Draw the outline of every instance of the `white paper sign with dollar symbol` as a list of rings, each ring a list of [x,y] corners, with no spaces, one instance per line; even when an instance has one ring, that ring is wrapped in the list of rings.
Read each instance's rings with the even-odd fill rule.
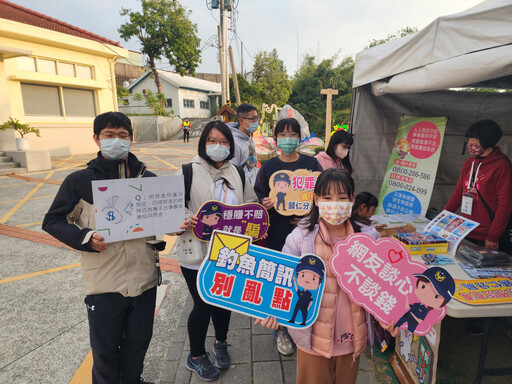
[[[185,218],[184,185],[183,176],[166,176],[160,177],[136,178],[92,181],[93,199],[95,210],[96,231],[103,237],[107,243],[168,233],[178,232]]]

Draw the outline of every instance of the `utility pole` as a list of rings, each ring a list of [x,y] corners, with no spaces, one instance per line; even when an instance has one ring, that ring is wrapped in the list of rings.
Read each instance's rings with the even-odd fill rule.
[[[229,90],[229,74],[227,69],[228,67],[228,54],[227,49],[228,49],[227,12],[225,5],[225,0],[220,0],[220,23],[222,35],[222,51],[221,60],[222,64],[221,71],[221,76],[224,76],[224,82],[225,86],[223,89],[224,96],[226,101],[230,99]],[[223,105],[226,103],[224,101]]]
[[[225,79],[223,61],[223,44],[221,27],[219,24],[218,29],[219,51],[220,74],[221,82],[221,106],[224,106],[226,104],[227,100],[225,92],[226,87],[225,83]]]
[[[338,94],[338,90],[332,89],[321,89],[320,93],[325,96],[326,101],[327,99],[326,110],[325,135],[325,148],[327,149],[329,142],[332,123],[332,116],[331,118],[332,110],[332,100],[333,96],[337,96]]]
[[[241,40],[241,73],[244,78],[245,78],[245,77],[243,66],[244,62],[243,57],[243,43]]]
[[[233,50],[231,44],[229,47],[230,60],[231,62],[232,76],[234,88],[236,101],[237,105],[241,104],[240,103],[240,95],[239,91],[238,82],[236,71],[236,67],[234,59]]]

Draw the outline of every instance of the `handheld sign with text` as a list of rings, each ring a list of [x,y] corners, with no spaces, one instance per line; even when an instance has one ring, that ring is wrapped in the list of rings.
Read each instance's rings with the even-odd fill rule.
[[[198,222],[193,232],[196,238],[202,241],[210,241],[213,230],[216,229],[237,234],[240,234],[252,237],[253,241],[261,239],[267,232],[269,225],[269,218],[267,210],[261,204],[252,203],[240,205],[229,205],[216,201],[206,201],[199,209],[197,213]]]
[[[334,254],[330,261],[332,270],[337,277],[338,283],[354,302],[362,306],[379,320],[388,324],[392,322],[399,328],[406,329],[410,332],[419,335],[425,335],[429,333],[433,325],[443,319],[446,314],[445,304],[451,300],[455,292],[455,282],[448,272],[439,266],[427,268],[423,264],[412,260],[407,250],[399,241],[389,238],[380,239],[376,241],[368,235],[362,234],[355,234],[336,244]]]
[[[311,326],[317,318],[324,287],[325,263],[316,255],[293,256],[251,244],[251,237],[214,230],[207,257],[202,261],[197,281],[197,287],[200,295],[204,301],[210,304],[247,315],[262,319],[268,316],[276,317],[279,323],[294,328],[305,328]]]
[[[269,196],[274,203],[274,207],[279,214],[286,216],[296,215],[301,216],[306,215],[311,209],[313,202],[313,193],[317,177],[321,173],[317,171],[313,172],[303,169],[299,169],[295,171],[282,170],[277,171],[270,176],[269,183],[270,191]]]
[[[185,219],[184,190],[183,176],[174,176],[119,179],[92,181],[93,199],[95,211],[95,229],[108,243],[180,231],[180,227]]]

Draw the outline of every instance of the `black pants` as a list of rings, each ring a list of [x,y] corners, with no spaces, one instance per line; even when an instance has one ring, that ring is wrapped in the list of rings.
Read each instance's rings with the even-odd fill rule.
[[[92,380],[93,384],[139,384],[142,372],[145,355],[151,340],[156,299],[156,286],[144,292],[138,297],[125,297],[118,293],[110,293],[91,295],[86,296],[84,301],[87,306],[90,331],[90,341],[93,357]]]
[[[183,141],[189,142],[189,138],[190,132],[189,130],[184,130],[183,133]]]
[[[196,282],[199,271],[180,267],[194,302],[194,306],[189,316],[187,325],[190,343],[191,356],[196,357],[206,353],[205,346],[205,342],[210,319],[211,317],[214,327],[216,340],[222,342],[226,341],[231,315],[231,311],[210,305],[204,302],[201,298],[198,292]]]

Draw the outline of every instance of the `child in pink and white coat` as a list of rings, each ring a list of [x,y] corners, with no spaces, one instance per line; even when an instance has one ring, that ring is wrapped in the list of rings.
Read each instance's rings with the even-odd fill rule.
[[[331,168],[322,172],[316,182],[314,193],[314,205],[309,215],[303,219],[287,238],[282,252],[299,257],[305,254],[315,254],[323,260],[326,266],[324,291],[317,320],[312,326],[304,329],[289,329],[289,333],[297,346],[297,384],[316,383],[336,383],[347,384],[356,382],[360,355],[365,350],[367,343],[367,326],[365,310],[351,301],[349,297],[338,285],[336,277],[330,267],[329,261],[333,254],[335,244],[356,232],[369,233],[372,237],[377,238],[371,226],[358,223],[356,215],[352,215],[352,208],[355,198],[353,178],[347,172],[339,168]],[[279,325],[275,318],[269,317],[263,320],[256,320],[255,324],[259,323],[263,326],[276,329]]]

